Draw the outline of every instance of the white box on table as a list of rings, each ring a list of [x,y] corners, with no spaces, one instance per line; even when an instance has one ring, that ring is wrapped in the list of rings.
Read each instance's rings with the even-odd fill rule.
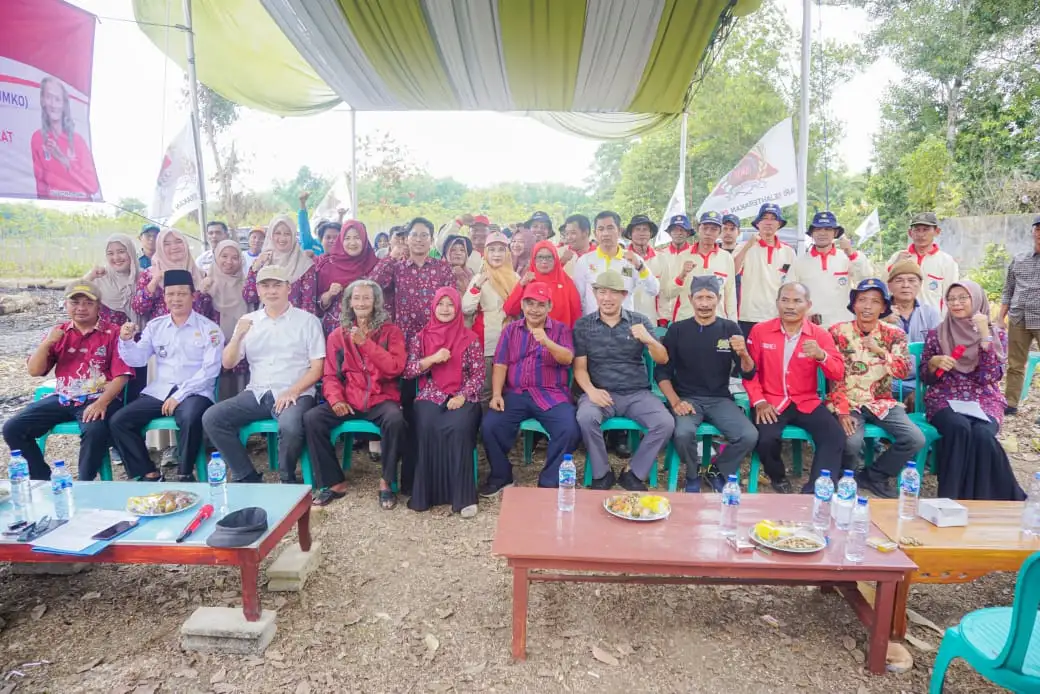
[[[966,507],[953,500],[945,498],[936,498],[932,499],[920,499],[918,513],[922,518],[939,527],[947,527],[966,526],[968,522],[968,511]]]

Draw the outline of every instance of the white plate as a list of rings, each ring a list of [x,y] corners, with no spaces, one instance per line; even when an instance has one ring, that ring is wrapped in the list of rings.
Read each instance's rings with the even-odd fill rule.
[[[603,503],[604,509],[610,514],[616,517],[631,521],[642,522],[649,522],[661,520],[668,518],[671,512],[670,502],[667,513],[655,514],[649,516],[636,518],[621,514],[609,508],[608,505],[611,499],[622,495],[611,495],[606,498]],[[655,495],[646,495],[650,497]]]
[[[193,498],[192,502],[188,505],[172,512],[158,513],[142,513],[126,508],[127,512],[140,517],[161,517],[173,515],[181,513],[186,510],[193,508],[199,504],[202,498],[200,494],[179,490],[163,490],[166,491],[175,491]],[[163,492],[154,492],[158,494]]]
[[[765,540],[757,536],[755,532],[755,526],[751,526],[748,531],[749,538],[756,543],[771,550],[790,553],[815,553],[824,550],[827,545],[826,538],[823,538],[817,533],[810,528],[807,528],[809,534],[822,541],[822,545],[816,548],[790,548],[783,546],[777,546],[774,542]]]

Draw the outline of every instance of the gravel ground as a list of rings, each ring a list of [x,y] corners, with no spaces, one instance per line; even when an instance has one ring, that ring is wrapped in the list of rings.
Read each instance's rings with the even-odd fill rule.
[[[220,567],[94,566],[78,576],[17,576],[0,564],[0,694],[11,692],[320,692],[736,692],[926,692],[935,651],[909,647],[916,664],[908,674],[873,677],[862,668],[867,633],[841,598],[805,588],[537,584],[531,589],[527,662],[513,663],[510,657],[511,579],[504,562],[489,553],[500,501],[482,501],[480,515],[465,522],[442,508],[419,515],[400,506],[390,513],[376,508],[378,470],[363,453],[356,455],[348,498],[314,514],[311,532],[323,545],[322,563],[301,594],[261,593],[264,608],[278,610],[278,634],[262,659],[185,653],[179,649],[179,627],[198,605],[241,605],[237,573]],[[24,356],[56,318],[57,293],[42,291],[36,313],[0,317],[0,421],[28,400],[35,381],[24,374]],[[966,611],[1012,602],[1015,575],[996,574],[966,585],[914,587],[909,606],[942,627],[955,624]],[[1032,401],[1005,427],[1014,464],[1021,480],[1040,464],[1033,442],[1035,409]],[[947,692],[998,691],[959,662],[949,672]],[[49,458],[76,458],[76,441],[56,436],[48,447]],[[934,631],[911,625],[911,634],[934,650],[941,638]],[[520,466],[517,483],[534,486],[537,470]],[[934,477],[925,481],[925,495],[935,494]],[[261,446],[254,457],[266,468]],[[9,453],[0,443],[0,460]]]

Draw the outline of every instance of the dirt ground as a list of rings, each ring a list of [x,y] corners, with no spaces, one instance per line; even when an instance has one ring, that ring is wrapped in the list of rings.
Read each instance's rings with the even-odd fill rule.
[[[181,652],[178,629],[198,605],[241,605],[238,573],[221,567],[95,566],[76,576],[19,576],[0,564],[0,692],[250,692],[634,692],[926,692],[939,634],[912,624],[914,669],[903,675],[872,676],[862,668],[867,632],[841,598],[808,588],[536,585],[531,590],[527,662],[515,663],[510,658],[511,580],[504,561],[490,554],[500,500],[481,501],[479,515],[470,521],[451,516],[444,507],[418,515],[403,506],[386,513],[376,506],[378,469],[363,452],[356,454],[349,497],[312,516],[312,536],[323,544],[322,563],[300,594],[261,593],[264,609],[277,609],[277,636],[263,657],[220,656]],[[0,421],[28,401],[35,380],[24,375],[24,356],[56,318],[57,292],[37,292],[41,302],[34,313],[0,317]],[[914,587],[909,606],[941,627],[955,624],[966,611],[1012,602],[1015,575],[999,573],[966,585]],[[1006,424],[1004,435],[1018,440],[1012,459],[1022,483],[1040,462],[1033,444],[1036,397]],[[999,692],[959,662],[946,679],[948,692]],[[76,458],[76,440],[57,436],[48,444],[48,459]],[[517,483],[534,486],[544,447],[531,467],[522,467],[516,450]],[[924,495],[935,495],[935,478],[927,478]],[[263,448],[256,447],[256,463],[265,467]],[[6,461],[8,449],[0,443],[0,460]]]

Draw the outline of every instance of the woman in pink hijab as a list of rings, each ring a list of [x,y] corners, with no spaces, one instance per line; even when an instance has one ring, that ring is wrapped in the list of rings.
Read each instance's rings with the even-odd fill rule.
[[[139,326],[143,326],[153,318],[169,314],[165,304],[163,285],[163,276],[167,270],[183,270],[191,273],[194,285],[193,310],[215,322],[219,320],[213,307],[212,299],[208,293],[208,285],[203,274],[196,264],[185,235],[176,229],[165,229],[158,234],[151,266],[139,273],[137,284],[137,290],[132,301],[132,307],[139,319]]]

